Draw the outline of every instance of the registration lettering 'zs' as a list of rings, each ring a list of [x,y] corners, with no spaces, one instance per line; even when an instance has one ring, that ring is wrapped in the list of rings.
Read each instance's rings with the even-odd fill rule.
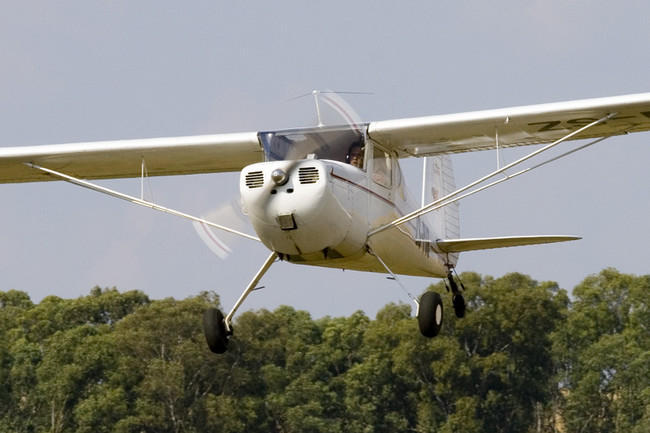
[[[575,119],[571,119],[564,122],[559,120],[538,122],[528,123],[529,126],[535,126],[540,125],[538,132],[561,131],[574,129],[578,129],[598,120],[594,118],[577,118]],[[607,122],[616,122],[618,121],[637,118],[638,117],[633,115],[631,116],[616,116],[602,124],[607,124]],[[639,113],[646,118],[650,118],[650,111],[646,112]],[[634,126],[634,123],[630,122],[630,126]]]

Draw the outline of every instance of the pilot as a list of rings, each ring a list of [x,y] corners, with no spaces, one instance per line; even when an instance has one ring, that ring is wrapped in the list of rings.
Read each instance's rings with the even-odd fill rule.
[[[359,168],[363,168],[363,148],[359,143],[355,143],[350,146],[346,159],[346,162],[355,167]]]

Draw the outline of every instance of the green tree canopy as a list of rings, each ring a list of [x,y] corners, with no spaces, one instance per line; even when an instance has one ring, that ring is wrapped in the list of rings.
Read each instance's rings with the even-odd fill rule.
[[[15,290],[0,293],[0,431],[25,432],[388,432],[647,432],[650,426],[650,276],[631,276],[609,269],[589,277],[574,289],[572,299],[553,282],[540,283],[516,272],[497,278],[470,273],[462,274],[468,311],[465,319],[455,319],[450,297],[443,293],[446,311],[442,334],[432,340],[420,336],[411,305],[388,304],[372,319],[359,311],[347,317],[312,318],[308,313],[284,306],[274,310],[246,311],[237,316],[229,351],[219,357],[208,350],[201,328],[201,314],[207,307],[219,307],[219,297],[211,292],[181,300],[150,300],[143,292],[93,288],[88,296],[67,300],[51,296],[34,305],[26,294]],[[426,289],[445,293],[443,282]]]
[[[598,274],[587,278],[572,291],[575,298],[566,325],[554,336],[556,357],[558,364],[558,381],[566,398],[564,415],[569,430],[582,432],[647,431],[650,420],[650,276],[635,276],[622,274],[613,269],[607,269]]]

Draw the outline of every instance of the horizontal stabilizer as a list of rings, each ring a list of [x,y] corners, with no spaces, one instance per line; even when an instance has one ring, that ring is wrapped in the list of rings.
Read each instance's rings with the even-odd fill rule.
[[[546,235],[542,236],[524,236],[502,237],[463,239],[458,239],[440,240],[436,242],[438,248],[447,253],[454,253],[489,249],[510,247],[532,245],[552,243],[578,240],[582,237],[573,236],[551,235]]]

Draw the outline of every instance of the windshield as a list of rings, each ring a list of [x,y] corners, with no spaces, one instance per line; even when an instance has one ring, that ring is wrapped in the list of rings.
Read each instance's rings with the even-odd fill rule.
[[[317,159],[326,159],[350,163],[350,154],[364,148],[364,135],[362,130],[346,126],[328,127],[306,128],[278,131],[262,132],[258,134],[263,145],[267,161],[304,159],[313,154]]]

